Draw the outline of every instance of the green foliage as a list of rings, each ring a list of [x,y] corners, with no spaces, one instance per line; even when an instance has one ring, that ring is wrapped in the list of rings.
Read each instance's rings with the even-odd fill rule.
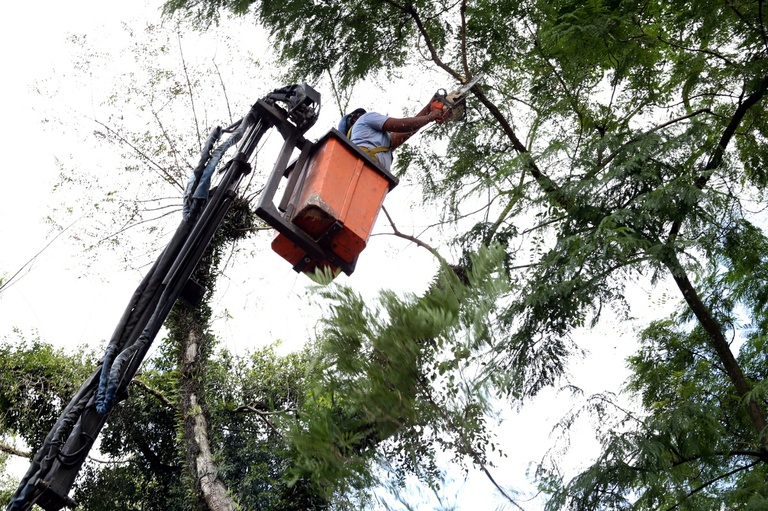
[[[641,411],[632,413],[621,407],[616,396],[594,396],[584,411],[591,414],[604,451],[593,465],[566,484],[554,483],[554,496],[547,509],[721,509],[722,504],[733,509],[762,509],[766,494],[764,451],[743,413],[744,400],[734,392],[714,353],[701,338],[705,335],[700,328],[685,329],[671,319],[653,323],[643,332],[640,351],[629,359],[633,373],[627,389],[639,398]],[[768,368],[755,354],[764,348],[762,339],[750,339],[742,347],[740,357],[746,366],[759,366],[761,371],[750,374],[765,382]],[[557,479],[556,473],[539,466],[550,481]]]
[[[95,368],[95,357],[92,351],[81,348],[73,354],[46,344],[36,337],[29,341],[18,331],[18,342],[13,342],[5,338],[0,345],[0,430],[3,435],[14,435],[20,437],[33,450],[38,449],[72,395],[78,390],[79,385]]]
[[[0,476],[0,505],[5,506],[9,503],[15,489],[16,482],[11,479],[11,477],[7,475],[6,468],[9,455],[2,453],[0,455],[0,473],[4,474]]]
[[[408,50],[402,46],[402,41],[413,36],[413,27],[408,24],[406,15],[386,2],[367,1],[361,2],[315,2],[304,0],[274,1],[270,0],[258,2],[237,0],[233,1],[191,2],[179,0],[166,3],[164,11],[171,13],[185,9],[199,24],[208,25],[213,20],[218,19],[220,10],[230,10],[236,14],[252,13],[269,31],[274,41],[279,45],[282,68],[290,71],[285,73],[290,81],[314,81],[326,73],[326,69],[337,69],[341,79],[340,86],[346,87],[384,69],[394,69],[403,65],[408,57]],[[441,29],[440,25],[433,25],[433,29],[439,34]]]
[[[346,90],[365,78],[394,75],[411,64],[424,63],[450,81],[483,70],[486,75],[467,105],[467,120],[422,133],[423,144],[400,149],[398,170],[419,180],[429,201],[445,205],[444,220],[455,220],[459,273],[444,269],[426,295],[401,297],[385,291],[373,306],[349,289],[331,287],[320,295],[332,303],[306,389],[294,389],[301,409],[296,420],[283,417],[277,427],[291,430],[284,466],[297,484],[330,495],[371,484],[377,454],[396,461],[397,471],[436,480],[435,450],[439,446],[482,465],[490,415],[487,395],[504,395],[516,404],[567,378],[568,360],[581,350],[574,333],[597,325],[608,307],[620,318],[632,317],[626,297],[630,285],[677,285],[689,309],[673,319],[649,324],[640,337],[628,389],[640,412],[617,408],[621,398],[608,393],[591,399],[581,413],[593,416],[603,451],[593,465],[569,481],[554,467],[541,468],[542,487],[553,495],[550,509],[680,509],[758,508],[765,506],[765,447],[760,435],[766,413],[765,218],[753,204],[765,196],[768,122],[764,96],[768,88],[764,5],[760,2],[573,0],[502,2],[482,0],[454,3],[424,0],[409,2],[337,1],[170,0],[166,12],[187,12],[199,22],[216,21],[223,11],[250,14],[271,34],[287,75],[312,82],[328,72]],[[205,384],[228,395],[223,382],[232,366],[211,364]],[[289,400],[265,399],[265,406],[285,407]],[[262,460],[265,471],[278,470],[268,456]],[[567,432],[576,416],[570,416],[561,425]],[[157,84],[169,77],[157,72]]]
[[[290,446],[283,437],[284,430],[298,412],[305,393],[303,381],[309,358],[308,353],[278,355],[276,346],[270,346],[239,358],[225,352],[210,355],[205,373],[207,405],[210,413],[211,439],[222,477],[239,503],[247,509],[325,509],[328,504],[306,480],[294,484],[284,477],[293,455]],[[130,388],[130,396],[113,411],[102,434],[98,452],[92,455],[99,461],[89,460],[76,483],[73,496],[83,509],[96,510],[121,509],[146,509],[191,510],[197,508],[183,477],[185,466],[183,451],[179,443],[178,376],[173,360],[162,349],[156,358],[149,360]],[[46,435],[81,381],[93,371],[93,353],[68,354],[39,340],[27,341],[22,338],[15,342],[6,339],[0,347],[0,364],[4,380],[0,386],[3,410],[0,436],[17,436],[33,447]]]
[[[421,297],[382,292],[375,304],[367,304],[360,295],[345,287],[328,286],[319,289],[319,294],[330,303],[318,355],[310,369],[307,396],[298,421],[292,427],[289,439],[298,456],[297,464],[292,470],[296,479],[312,479],[329,494],[370,487],[376,479],[375,471],[377,456],[385,456],[399,477],[413,473],[429,484],[436,485],[441,478],[435,457],[436,452],[452,452],[457,461],[483,466],[487,461],[487,450],[493,443],[488,416],[491,410],[486,376],[482,371],[476,353],[481,350],[492,350],[497,338],[487,318],[495,313],[496,301],[510,291],[502,264],[504,252],[498,248],[486,249],[471,259],[471,266],[461,276],[452,268],[444,266],[428,293]]]
[[[209,382],[208,395],[228,396],[226,400],[217,401],[209,404],[211,420],[211,439],[219,448],[220,474],[241,506],[248,509],[324,509],[327,505],[305,481],[291,486],[284,472],[291,463],[292,456],[290,444],[283,437],[285,426],[300,410],[304,394],[304,379],[309,357],[307,352],[280,355],[276,353],[277,346],[271,346],[254,351],[245,359],[210,364],[207,370],[209,375],[216,374],[218,382],[214,389]]]

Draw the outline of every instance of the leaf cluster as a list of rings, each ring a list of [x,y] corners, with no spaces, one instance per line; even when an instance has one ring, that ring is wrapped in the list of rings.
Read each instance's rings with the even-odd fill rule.
[[[329,494],[370,487],[376,479],[376,457],[383,454],[397,475],[414,474],[429,484],[437,484],[442,477],[435,458],[438,452],[451,452],[457,461],[483,466],[487,463],[487,449],[494,444],[488,418],[492,408],[488,396],[487,379],[476,357],[478,351],[494,346],[495,332],[486,319],[494,313],[496,300],[510,289],[501,266],[503,251],[497,248],[482,251],[473,258],[471,267],[459,273],[445,265],[428,293],[421,297],[382,292],[375,304],[368,303],[358,294],[342,285],[319,288],[320,295],[331,303],[318,346],[319,354],[310,369],[306,400],[298,421],[291,430],[290,441],[298,453],[295,478],[311,478]]]
[[[19,436],[33,450],[38,449],[42,444],[48,431],[52,428],[66,404],[77,389],[80,381],[85,380],[95,368],[95,354],[83,348],[71,354],[60,349],[56,349],[37,338],[27,339],[18,331],[18,342],[4,339],[0,347],[0,427],[3,435]]]

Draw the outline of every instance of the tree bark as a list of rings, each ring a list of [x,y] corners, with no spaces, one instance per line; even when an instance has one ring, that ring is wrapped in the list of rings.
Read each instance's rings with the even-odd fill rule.
[[[184,421],[184,445],[189,471],[196,479],[196,484],[205,505],[210,511],[234,511],[236,506],[224,483],[218,476],[218,468],[214,460],[209,439],[209,431],[204,400],[204,392],[199,378],[205,370],[201,367],[205,361],[203,354],[204,343],[207,342],[200,326],[194,319],[193,312],[186,310],[180,314],[187,316],[190,326],[188,333],[181,343],[180,404],[181,413]]]

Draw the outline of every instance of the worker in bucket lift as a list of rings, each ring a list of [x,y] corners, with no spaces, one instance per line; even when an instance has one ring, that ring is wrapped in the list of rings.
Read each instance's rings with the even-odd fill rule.
[[[344,116],[340,121],[339,130],[349,138],[351,142],[375,159],[383,169],[389,171],[392,164],[392,152],[420,129],[432,121],[440,123],[444,122],[450,118],[450,110],[441,103],[432,101],[413,117],[403,118],[396,118],[359,108]]]

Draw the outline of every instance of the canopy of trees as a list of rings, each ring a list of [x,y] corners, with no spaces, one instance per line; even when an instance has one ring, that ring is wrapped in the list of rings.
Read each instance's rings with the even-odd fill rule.
[[[625,295],[638,283],[670,287],[678,292],[679,313],[649,324],[638,334],[636,353],[627,360],[632,373],[625,390],[631,406],[614,393],[591,396],[582,409],[562,419],[564,435],[580,415],[592,416],[601,451],[592,464],[574,477],[564,477],[557,454],[540,462],[535,473],[549,509],[762,509],[768,506],[767,366],[766,356],[768,244],[763,211],[767,156],[768,31],[762,2],[464,1],[443,3],[434,1],[170,0],[165,9],[208,27],[227,11],[242,15],[270,32],[289,79],[315,82],[328,75],[345,92],[366,79],[396,74],[414,64],[448,80],[462,81],[482,71],[483,77],[468,100],[467,119],[426,132],[425,137],[446,140],[448,145],[424,143],[398,149],[398,170],[422,183],[426,199],[445,206],[445,216],[459,232],[451,241],[455,260],[443,260],[427,293],[403,296],[384,291],[376,303],[367,303],[352,289],[331,286],[320,292],[328,308],[313,356],[301,378],[283,361],[297,389],[285,406],[298,411],[271,424],[280,431],[282,488],[306,489],[313,506],[338,505],[356,490],[373,486],[382,459],[399,477],[415,474],[431,484],[439,484],[438,452],[483,469],[496,484],[490,456],[496,447],[490,424],[497,406],[519,406],[547,388],[567,382],[568,362],[581,350],[575,333],[598,325],[607,310],[621,319],[632,315]],[[223,458],[235,445],[262,455],[265,467],[277,462],[269,457],[272,426],[259,414],[251,416],[260,433],[247,440],[231,433],[239,426],[210,399],[211,430]],[[216,363],[205,372],[222,395],[238,392],[229,378],[236,366]],[[259,476],[249,490],[235,496],[243,504],[271,495],[273,480]],[[258,461],[237,458],[221,472],[230,489]],[[120,414],[170,413],[158,403],[139,400],[129,403]],[[509,506],[521,507],[500,481],[497,487]],[[276,388],[265,393],[276,404],[283,390]],[[179,465],[171,456],[161,466]]]
[[[593,466],[573,480],[561,480],[555,467],[542,466],[540,474],[553,495],[550,508],[713,509],[765,505],[766,435],[764,340],[766,289],[762,276],[766,246],[761,203],[766,182],[766,90],[768,86],[768,39],[762,2],[623,2],[365,1],[177,1],[167,2],[168,12],[181,12],[202,23],[214,21],[223,10],[247,15],[269,30],[290,75],[312,80],[330,72],[343,87],[416,63],[459,80],[483,71],[485,77],[473,91],[468,120],[431,134],[449,139],[447,154],[437,158],[426,143],[400,154],[400,170],[423,181],[427,196],[445,202],[447,215],[457,219],[481,203],[474,225],[453,241],[464,250],[461,271],[473,268],[471,255],[486,245],[501,247],[505,254],[498,271],[505,275],[509,291],[500,293],[480,324],[494,336],[481,337],[445,360],[461,367],[483,367],[478,379],[513,401],[524,400],[564,377],[568,356],[578,349],[571,336],[577,328],[597,323],[605,306],[622,311],[626,287],[636,282],[670,283],[679,291],[680,315],[652,324],[640,335],[638,352],[629,360],[633,374],[627,389],[638,399],[637,413],[611,407],[607,395],[587,408],[604,419],[599,433],[604,451]],[[393,325],[406,316],[384,299]],[[336,368],[349,367],[349,350],[335,359]],[[361,346],[375,346],[385,335],[379,332]],[[371,318],[356,315],[358,332]],[[415,331],[419,322],[409,321],[402,330]],[[447,315],[449,309],[434,307],[433,315]],[[436,349],[421,347],[419,358]]]

